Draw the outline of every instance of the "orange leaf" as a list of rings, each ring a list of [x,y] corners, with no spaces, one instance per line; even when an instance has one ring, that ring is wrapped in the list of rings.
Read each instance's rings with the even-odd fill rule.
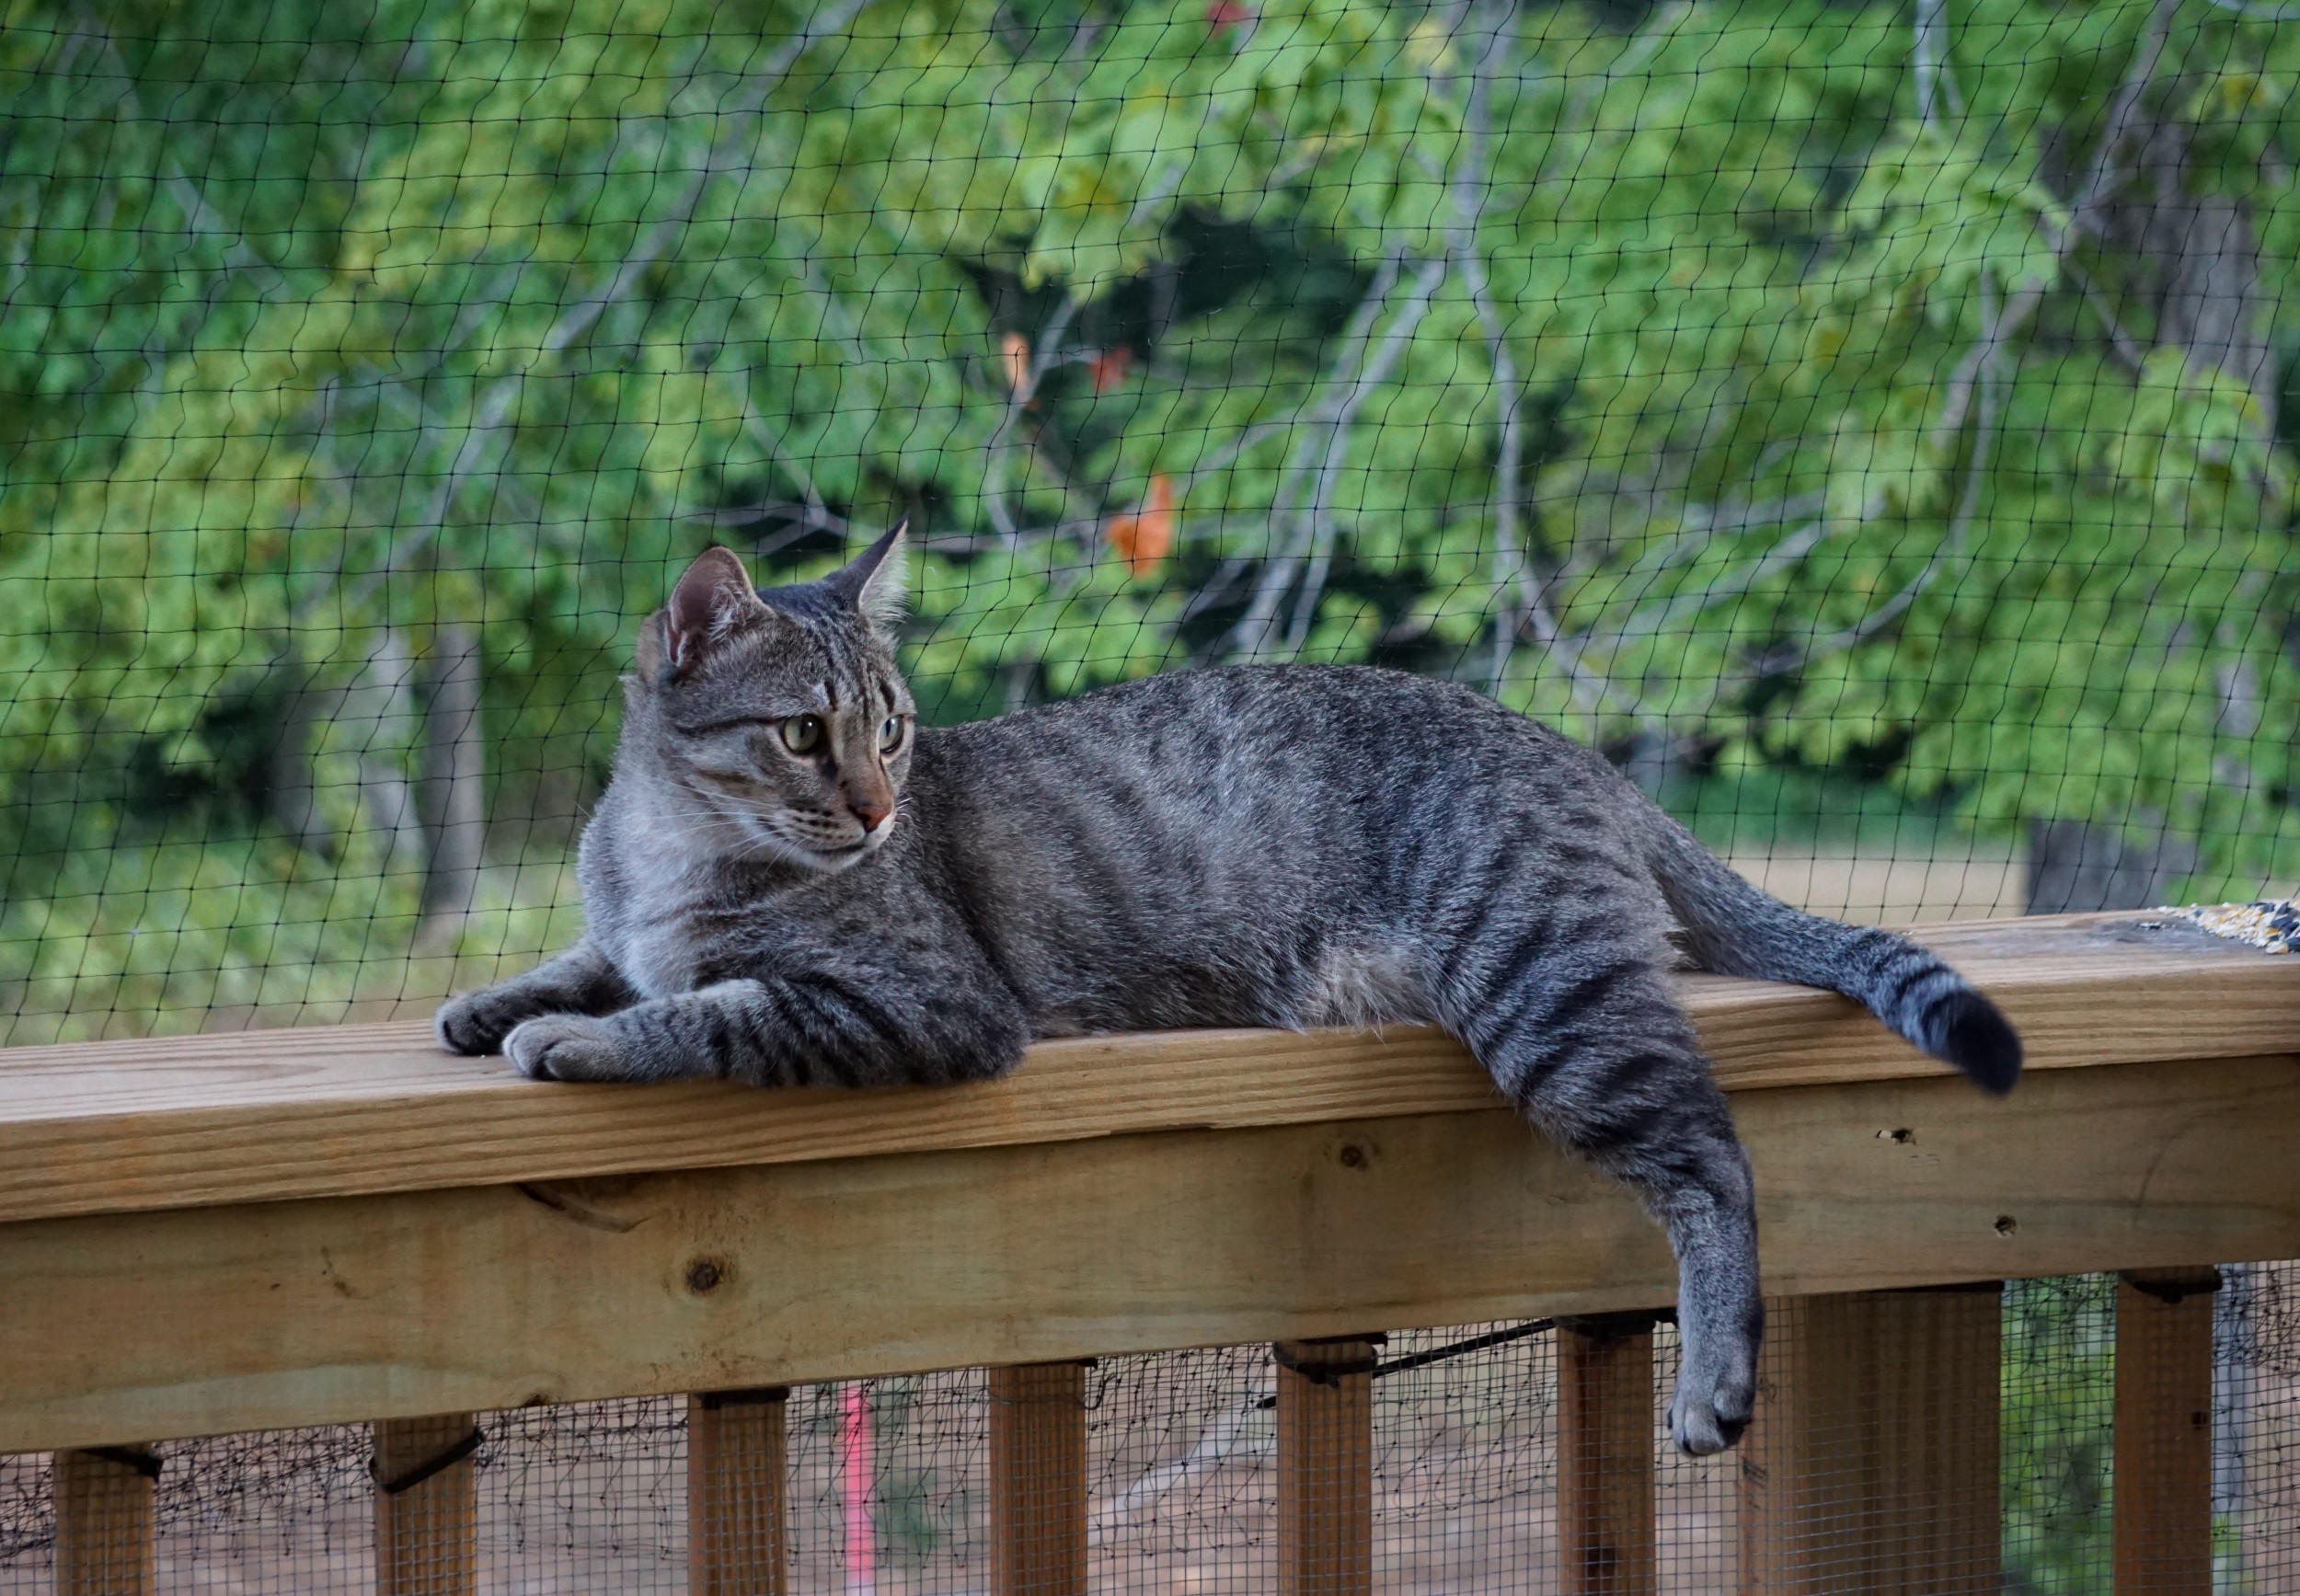
[[[1127,562],[1131,574],[1138,579],[1155,573],[1172,550],[1175,532],[1174,496],[1170,478],[1161,474],[1152,476],[1145,498],[1136,511],[1114,515],[1105,523],[1105,540],[1111,551]]]
[[[1131,346],[1121,344],[1109,349],[1093,351],[1087,357],[1093,390],[1097,395],[1105,394],[1117,387],[1125,380],[1133,361],[1133,351]]]

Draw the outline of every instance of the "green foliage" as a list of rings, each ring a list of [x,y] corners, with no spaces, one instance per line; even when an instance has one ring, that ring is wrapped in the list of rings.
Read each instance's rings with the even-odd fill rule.
[[[1731,775],[1787,765],[1855,774],[1990,833],[2069,818],[2194,843],[2197,893],[2247,890],[2295,871],[2290,454],[2265,413],[2276,385],[2221,367],[2159,325],[2149,258],[2101,207],[2146,202],[2137,137],[2103,121],[2123,100],[2183,152],[2180,185],[2241,205],[2270,284],[2300,252],[2287,111],[2300,42],[2202,2],[1976,0],[1950,8],[1934,116],[1920,118],[1904,10],[1818,0],[1673,0],[1652,6],[1112,4],[620,0],[230,8],[121,0],[0,0],[0,805],[18,861],[0,942],[0,982],[106,975],[74,1001],[137,1011],[220,1001],[231,982],[144,989],[89,937],[160,930],[208,876],[248,895],[190,913],[170,970],[328,960],[414,903],[384,864],[373,778],[415,769],[408,713],[339,714],[312,743],[327,846],[283,836],[263,799],[133,812],[136,768],[194,772],[213,790],[260,789],[269,752],[231,744],[225,706],[372,691],[379,660],[477,625],[499,789],[558,781],[559,813],[604,769],[613,674],[671,570],[709,540],[751,536],[767,570],[811,574],[857,532],[909,512],[926,540],[909,663],[945,718],[1236,654],[1369,660],[1456,674],[1591,739]],[[1172,557],[1129,563],[1108,535],[1165,478],[1179,502]],[[206,837],[213,858],[178,867],[132,829]]]
[[[2114,1414],[2115,1279],[2108,1275],[2010,1281],[2006,1294],[2002,1371],[2005,1589],[2027,1596],[2105,1596],[2111,1587],[2110,1548]]]

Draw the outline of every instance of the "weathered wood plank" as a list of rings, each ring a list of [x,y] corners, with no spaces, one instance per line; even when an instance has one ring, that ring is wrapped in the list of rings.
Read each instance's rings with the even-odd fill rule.
[[[705,1390],[1662,1304],[1673,1290],[1666,1247],[1634,1201],[1500,1110],[623,1177],[539,1188],[487,1188],[17,1223],[0,1234],[0,1452],[646,1393]],[[2300,1127],[2300,1062],[2280,1057],[2044,1073],[2000,1102],[1948,1079],[1748,1093],[1734,1105],[1755,1163],[1769,1291],[1784,1293],[1928,1284],[1965,1279],[2300,1256],[2300,1185],[2289,1174]]]
[[[934,1092],[763,1094],[719,1084],[640,1087],[564,1086],[514,1080],[500,1061],[443,1056],[421,1025],[389,1025],[0,1051],[0,1221],[1087,1139],[1168,1130],[1303,1124],[1336,1119],[1482,1112],[1496,1100],[1482,1074],[1451,1039],[1417,1027],[1366,1033],[1192,1032],[1045,1042],[1008,1081]],[[2285,1048],[2300,1030],[2300,959],[2279,959],[2134,916],[2081,916],[1923,931],[2000,1000],[2025,1034],[2031,1065],[2041,1070],[2137,1061],[2237,1056]],[[1683,987],[1724,1085],[1732,1090],[1934,1076],[1943,1068],[1890,1036],[1846,1000],[1804,988],[1687,975]]]

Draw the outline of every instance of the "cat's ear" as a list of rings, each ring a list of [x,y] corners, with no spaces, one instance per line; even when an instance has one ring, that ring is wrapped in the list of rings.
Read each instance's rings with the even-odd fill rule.
[[[905,521],[875,543],[853,562],[823,580],[826,590],[842,602],[853,607],[880,629],[891,633],[900,626],[907,612]]]
[[[745,623],[766,613],[740,558],[725,547],[713,546],[698,557],[678,581],[661,617],[661,633],[655,650],[649,648],[654,622],[642,633],[640,658],[641,671],[649,670],[648,653],[661,654],[654,668],[683,672],[692,669],[709,649]]]

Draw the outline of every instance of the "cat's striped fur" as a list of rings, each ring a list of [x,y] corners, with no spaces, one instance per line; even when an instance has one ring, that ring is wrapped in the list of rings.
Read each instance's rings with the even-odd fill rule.
[[[929,1084],[983,1078],[1012,1068],[1033,1036],[1168,1028],[1433,1020],[1462,1039],[1533,1121],[1639,1191],[1666,1228],[1680,1262],[1684,1359],[1670,1420],[1680,1446],[1702,1453],[1730,1445],[1748,1420],[1762,1325],[1750,1171],[1693,1030],[1669,991],[1672,933],[1703,969],[1835,988],[1995,1092],[2014,1084],[2020,1044],[1993,1006],[1931,955],[1898,936],[1800,914],[1737,877],[1592,752],[1462,687],[1368,668],[1259,667],[1162,675],[983,723],[919,729],[881,628],[899,591],[891,538],[834,579],[758,596],[723,550],[699,560],[644,634],[614,779],[581,845],[587,939],[538,970],[443,1007],[438,1032],[456,1051],[505,1050],[528,1074],[568,1080],[659,1080],[716,1074],[762,1085]],[[781,729],[802,714],[821,718],[820,746],[793,753]]]

